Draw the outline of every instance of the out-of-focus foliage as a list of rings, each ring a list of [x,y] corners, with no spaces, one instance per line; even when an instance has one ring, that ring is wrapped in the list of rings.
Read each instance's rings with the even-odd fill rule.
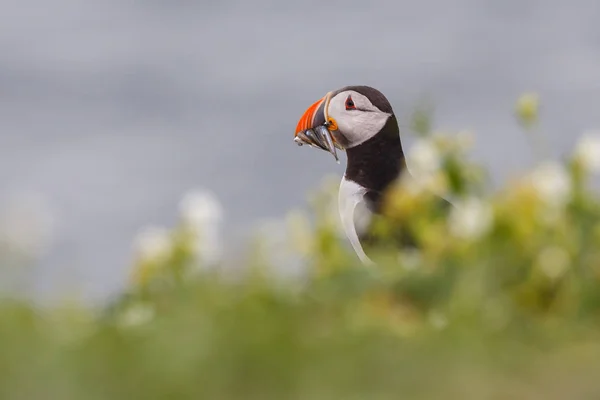
[[[313,195],[313,220],[295,211],[280,225],[275,224],[253,243],[246,258],[237,265],[219,263],[218,227],[221,211],[215,200],[206,195],[188,196],[182,203],[182,221],[174,229],[150,228],[140,235],[129,290],[102,310],[74,304],[42,308],[18,300],[0,302],[0,399],[133,399],[433,399],[588,399],[600,397],[600,201],[589,185],[590,176],[600,169],[600,137],[587,133],[564,161],[541,161],[531,172],[495,191],[488,189],[483,169],[468,161],[468,135],[434,135],[421,114],[415,125],[426,128],[408,155],[408,163],[415,179],[399,181],[384,205],[389,222],[407,227],[417,240],[417,249],[398,249],[384,242],[372,255],[377,267],[362,266],[338,230],[335,183]],[[448,198],[455,205],[445,214],[435,207],[438,194]],[[537,115],[526,102],[520,116],[530,126]],[[384,239],[391,226],[382,224],[377,233]]]

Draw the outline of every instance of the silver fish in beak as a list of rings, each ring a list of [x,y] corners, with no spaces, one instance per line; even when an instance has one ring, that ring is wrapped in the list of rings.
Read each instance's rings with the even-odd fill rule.
[[[298,132],[294,138],[294,141],[300,146],[306,144],[312,147],[319,148],[332,154],[339,164],[339,159],[333,139],[329,130],[325,125],[321,125],[314,128]]]
[[[335,147],[342,149],[332,135],[332,131],[338,128],[334,121],[328,121],[327,114],[328,105],[331,95],[331,91],[325,96],[314,103],[306,110],[298,122],[295,135],[293,140],[300,146],[305,144],[312,147],[319,148],[332,154],[339,165],[339,158]]]

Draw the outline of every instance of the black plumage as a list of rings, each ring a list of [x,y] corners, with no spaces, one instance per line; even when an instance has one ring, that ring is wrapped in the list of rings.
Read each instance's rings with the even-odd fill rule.
[[[382,207],[385,197],[392,186],[403,174],[408,173],[405,155],[401,141],[398,122],[391,105],[384,95],[376,89],[366,86],[348,86],[337,91],[354,90],[366,96],[380,110],[391,114],[383,128],[371,138],[356,146],[347,149],[347,165],[345,173],[345,179],[355,182],[366,189],[364,196],[365,203],[374,216],[371,225],[366,231],[359,234],[359,238],[367,253],[368,248],[379,244],[381,240],[374,231],[374,225],[385,220]],[[390,239],[398,247],[413,247],[417,245],[415,239],[405,227],[393,226],[390,230]],[[451,204],[446,200],[439,197],[439,207],[444,213]]]

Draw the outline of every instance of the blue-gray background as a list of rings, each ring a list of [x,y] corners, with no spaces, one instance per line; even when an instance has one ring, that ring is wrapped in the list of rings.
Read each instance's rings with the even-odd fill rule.
[[[79,0],[1,0],[0,5],[0,197],[23,191],[43,192],[58,220],[53,244],[36,271],[36,286],[41,290],[77,281],[86,297],[99,299],[122,285],[135,232],[145,224],[172,224],[180,195],[192,187],[208,187],[218,195],[225,207],[228,242],[234,243],[263,218],[281,216],[291,208],[304,205],[306,191],[316,185],[325,174],[341,174],[344,169],[324,153],[296,147],[291,140],[297,120],[308,105],[328,91],[349,84],[370,84],[385,92],[405,125],[413,104],[426,95],[436,102],[436,126],[449,130],[468,129],[476,133],[475,157],[489,166],[496,181],[503,180],[531,163],[531,152],[511,113],[518,94],[533,89],[541,94],[544,123],[542,129],[556,155],[569,150],[581,130],[600,125],[600,2],[593,0],[563,1],[535,0],[303,1]],[[409,147],[414,138],[404,135],[405,147]]]

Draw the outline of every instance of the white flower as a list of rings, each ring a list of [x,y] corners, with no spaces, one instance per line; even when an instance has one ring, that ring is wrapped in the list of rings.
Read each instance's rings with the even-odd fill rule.
[[[475,197],[470,197],[458,201],[452,210],[448,220],[451,233],[455,236],[465,239],[476,239],[487,233],[492,225],[493,217],[491,206],[487,203]]]
[[[206,265],[212,265],[217,263],[221,259],[222,253],[222,243],[220,235],[221,222],[223,218],[223,210],[221,204],[212,192],[205,190],[194,190],[185,194],[180,203],[180,215],[185,226],[190,229],[195,238],[195,244],[196,256]]]
[[[416,195],[427,193],[434,193],[440,196],[442,196],[447,193],[448,183],[444,173],[439,170],[431,173],[422,173],[418,176],[414,176],[411,174],[406,174],[401,177],[399,183],[401,188],[411,194]]]
[[[206,224],[219,224],[223,216],[223,211],[220,203],[214,194],[206,190],[194,190],[185,194],[181,201],[179,206],[180,214],[184,222],[194,227],[204,228]]]
[[[576,145],[574,153],[575,157],[583,164],[584,168],[593,172],[600,172],[600,131],[585,131],[579,139]]]
[[[410,149],[409,153],[409,157],[411,167],[411,171],[415,176],[418,179],[433,175],[438,171],[441,165],[441,155],[433,140],[420,138],[416,142]]]
[[[433,139],[425,139],[421,138],[412,146],[408,154],[410,174],[405,174],[401,179],[400,185],[410,193],[415,194],[420,194],[424,192],[431,192],[442,196],[447,190],[447,181],[441,168],[442,164],[442,155]]]
[[[561,164],[554,162],[545,162],[537,167],[530,176],[531,182],[541,200],[552,206],[556,206],[560,207],[565,205],[570,198],[571,192],[571,182],[570,177],[565,169]]]
[[[169,256],[172,249],[172,242],[168,232],[165,228],[152,226],[143,229],[136,237],[134,244],[134,249],[137,256],[141,261],[164,261]]]
[[[154,308],[150,306],[145,304],[140,303],[131,306],[126,309],[119,317],[119,325],[125,328],[129,328],[136,327],[149,322],[154,318],[155,312]]]

